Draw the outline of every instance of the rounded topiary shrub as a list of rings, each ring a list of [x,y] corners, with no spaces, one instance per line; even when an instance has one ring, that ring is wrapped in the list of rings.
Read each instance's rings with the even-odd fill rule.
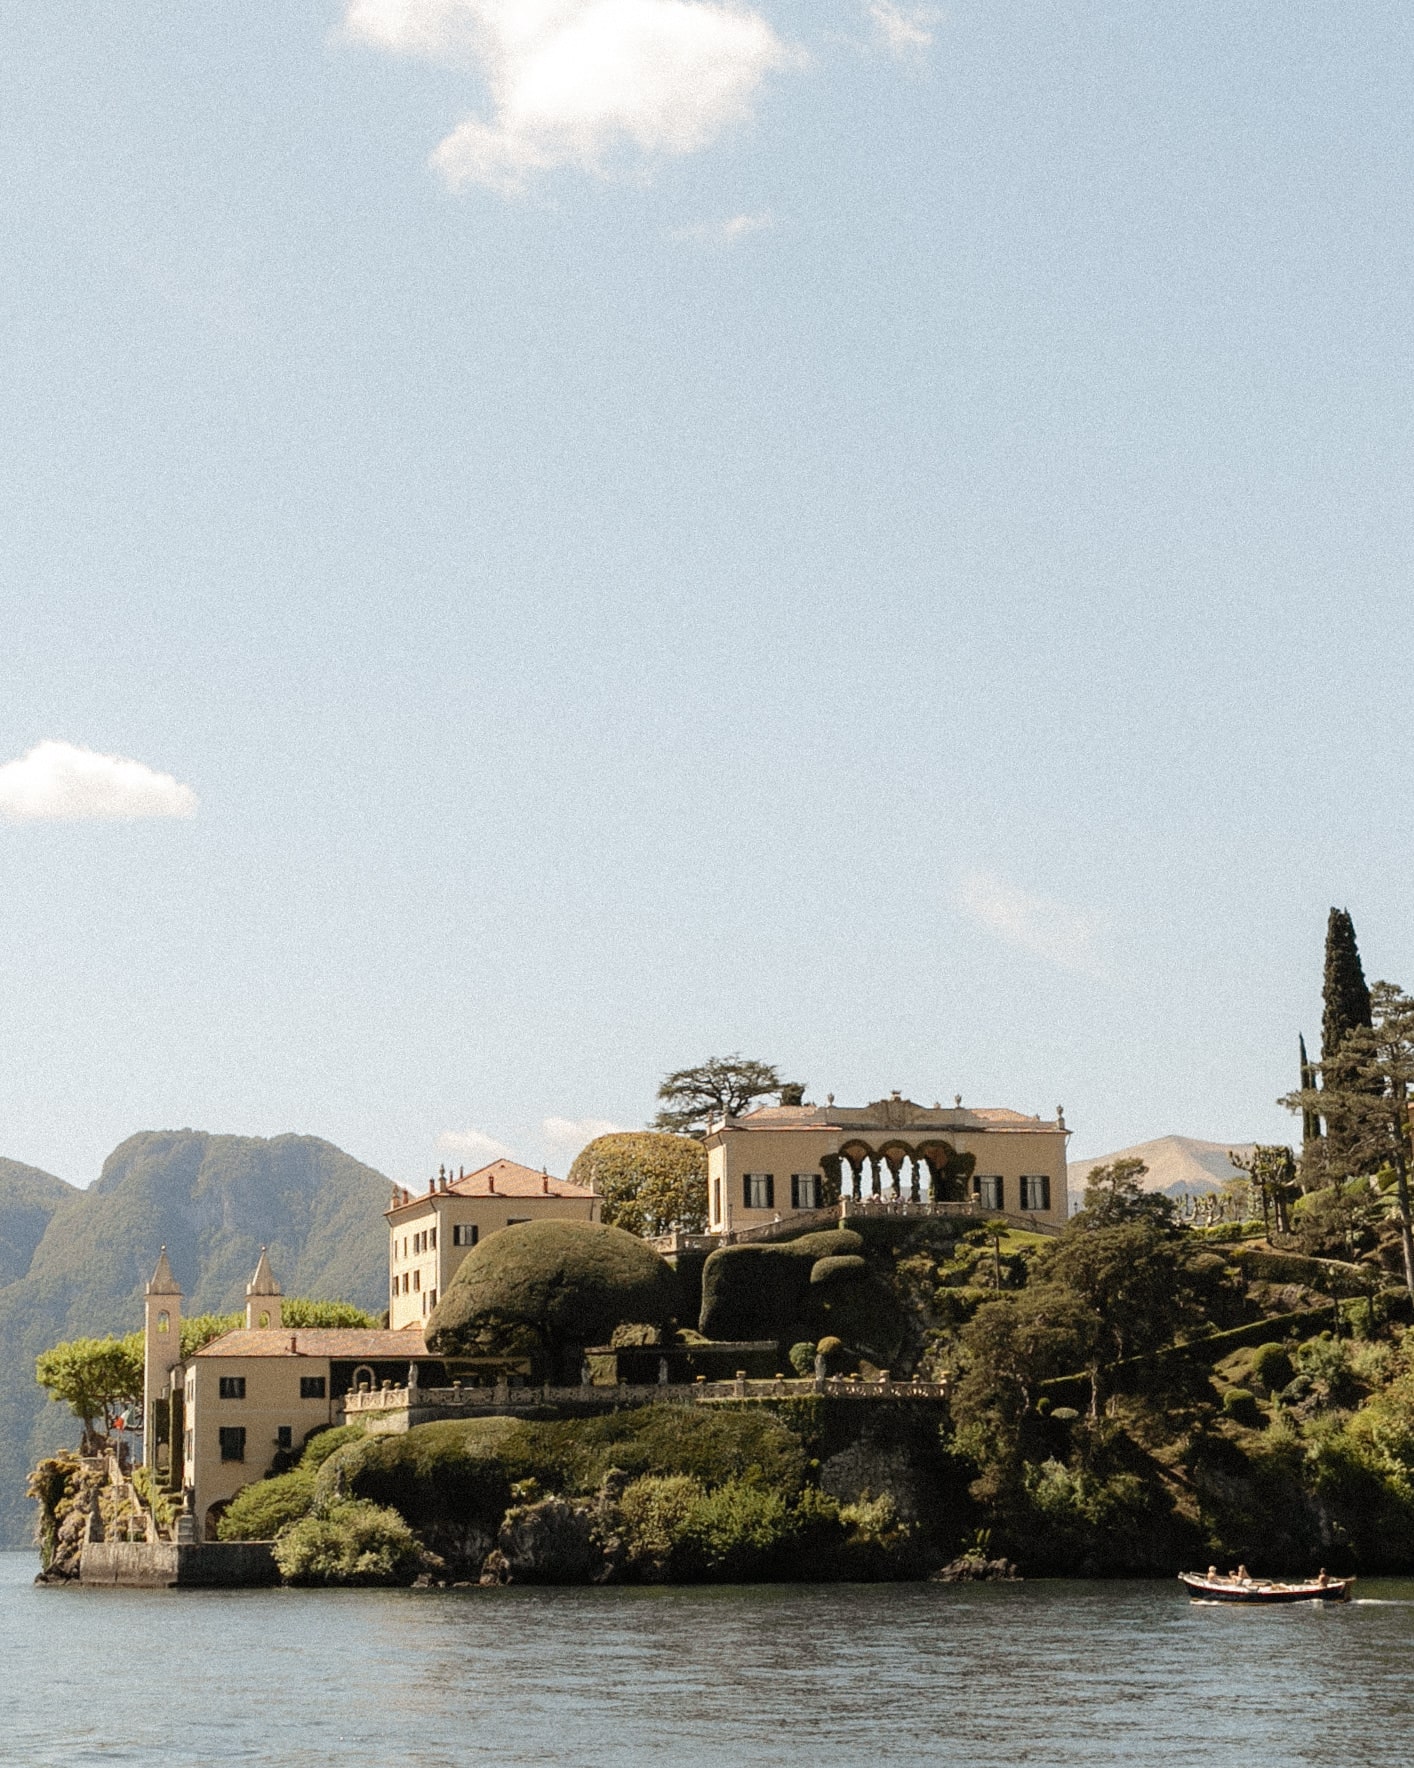
[[[1223,1406],[1225,1414],[1239,1424],[1250,1427],[1257,1427],[1261,1421],[1261,1413],[1255,1396],[1249,1389],[1235,1387],[1228,1390],[1224,1397]]]
[[[842,1257],[858,1257],[864,1247],[861,1238],[851,1230],[829,1230],[802,1235],[795,1240],[722,1247],[711,1254],[703,1268],[700,1329],[707,1337],[722,1340],[776,1339],[787,1343],[791,1327],[799,1320],[817,1261]]]
[[[1251,1371],[1252,1377],[1270,1393],[1275,1393],[1285,1388],[1294,1378],[1295,1370],[1290,1357],[1282,1344],[1270,1342],[1259,1347],[1254,1355]]]
[[[594,1139],[577,1156],[568,1175],[571,1182],[589,1187],[600,1195],[602,1221],[640,1235],[658,1235],[676,1228],[695,1233],[705,1228],[707,1213],[707,1161],[705,1149],[695,1138],[653,1131],[611,1133]]]
[[[577,1356],[584,1347],[606,1343],[617,1327],[628,1323],[667,1326],[677,1307],[676,1275],[666,1261],[631,1233],[602,1224],[554,1218],[512,1226],[489,1236],[467,1256],[430,1317],[426,1331],[427,1347],[443,1357],[475,1353],[531,1355],[541,1375],[578,1379]]]
[[[789,1360],[793,1369],[802,1377],[813,1377],[817,1352],[816,1345],[812,1342],[807,1340],[797,1342],[790,1347]]]

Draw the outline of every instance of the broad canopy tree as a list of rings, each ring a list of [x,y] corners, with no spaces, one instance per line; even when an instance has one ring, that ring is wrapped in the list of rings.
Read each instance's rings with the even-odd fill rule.
[[[657,1096],[662,1103],[651,1128],[681,1134],[702,1136],[709,1117],[740,1116],[755,1100],[788,1092],[798,1095],[804,1088],[784,1081],[774,1065],[736,1055],[709,1058],[699,1065],[668,1073],[659,1086]]]
[[[39,1355],[36,1361],[36,1379],[56,1402],[67,1404],[83,1428],[81,1452],[89,1456],[102,1451],[118,1417],[141,1400],[143,1389],[143,1334],[133,1333],[121,1338],[82,1338],[57,1344]]]
[[[701,1233],[707,1218],[707,1156],[700,1142],[692,1137],[655,1131],[617,1132],[595,1138],[577,1156],[569,1172],[570,1181],[591,1188],[601,1196],[601,1220],[640,1236],[656,1236],[676,1229],[690,1233]]]

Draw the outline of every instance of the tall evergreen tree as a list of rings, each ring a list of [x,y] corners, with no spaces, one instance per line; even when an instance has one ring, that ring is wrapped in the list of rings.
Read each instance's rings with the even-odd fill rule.
[[[1353,1030],[1371,1026],[1371,997],[1364,976],[1352,920],[1348,910],[1330,909],[1326,939],[1323,989],[1322,1056],[1323,1071],[1329,1074],[1332,1064],[1338,1061],[1340,1048]]]
[[[1365,981],[1352,919],[1347,910],[1331,908],[1328,921],[1324,969],[1321,1066],[1322,1087],[1336,1093],[1362,1088],[1361,1064],[1348,1047],[1353,1036],[1368,1030],[1372,1024],[1370,991]],[[1357,1140],[1343,1114],[1325,1113],[1325,1163],[1330,1177],[1341,1178],[1359,1170]]]
[[[1317,1084],[1315,1065],[1310,1062],[1304,1039],[1304,1034],[1299,1034],[1300,1071],[1300,1088],[1303,1093],[1315,1092]],[[1321,1118],[1317,1111],[1307,1109],[1302,1112],[1302,1131],[1303,1149],[1321,1138],[1322,1132]]]

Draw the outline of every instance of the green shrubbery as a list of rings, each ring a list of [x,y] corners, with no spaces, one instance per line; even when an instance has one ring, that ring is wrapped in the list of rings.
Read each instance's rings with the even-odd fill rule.
[[[325,1585],[388,1585],[408,1583],[427,1562],[427,1556],[407,1523],[395,1510],[358,1500],[344,1500],[315,1511],[284,1529],[274,1542],[273,1553],[282,1578],[291,1583]]]
[[[310,1436],[295,1467],[245,1486],[232,1499],[218,1524],[218,1537],[224,1541],[273,1540],[280,1530],[307,1514],[315,1502],[318,1471],[326,1461],[351,1442],[363,1439],[364,1433],[359,1425],[323,1429]]]

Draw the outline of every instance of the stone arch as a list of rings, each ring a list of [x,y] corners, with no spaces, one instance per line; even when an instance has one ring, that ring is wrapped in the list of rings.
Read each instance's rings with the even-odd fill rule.
[[[204,1539],[209,1542],[218,1540],[219,1524],[227,1509],[231,1500],[225,1499],[212,1504],[207,1510],[204,1521]]]

